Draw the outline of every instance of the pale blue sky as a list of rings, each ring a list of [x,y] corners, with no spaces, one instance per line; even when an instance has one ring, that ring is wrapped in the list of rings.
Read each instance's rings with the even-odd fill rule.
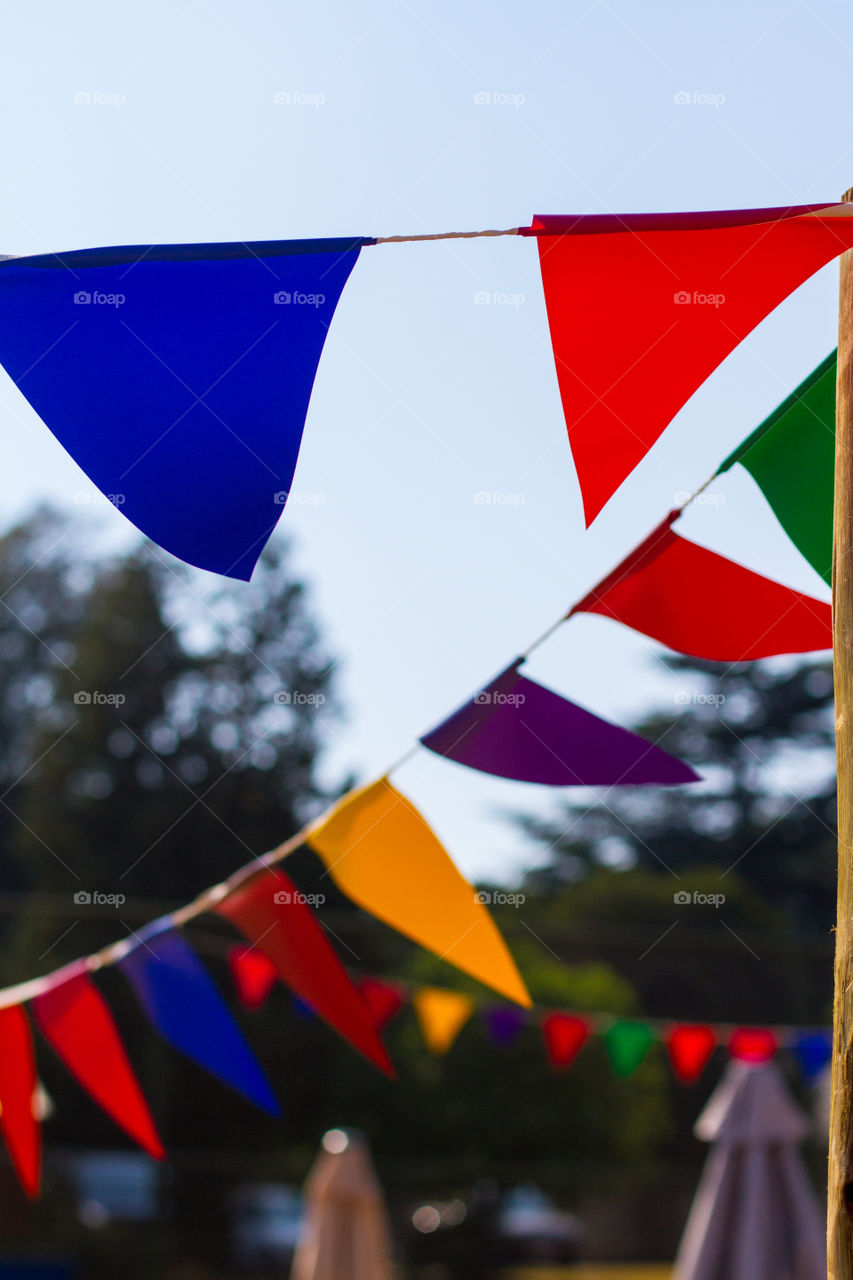
[[[0,253],[30,253],[109,244],[413,233],[522,225],[535,213],[721,208],[834,200],[853,182],[852,9],[842,1],[783,4],[559,3],[269,3],[36,4],[3,4],[0,97],[5,122],[0,200]],[[557,390],[533,240],[501,240],[366,248],[343,295],[320,367],[292,500],[283,517],[341,667],[348,722],[336,730],[330,763],[374,775],[514,655],[659,520],[678,492],[696,487],[729,451],[835,344],[837,267],[829,266],[770,317],[693,399],[592,528],[586,533]],[[486,779],[423,754],[396,778],[431,819],[462,867],[481,876],[505,874],[535,857],[493,813],[518,806],[545,814],[555,802],[549,790]],[[531,674],[607,716],[622,718],[681,687],[661,679],[657,646],[598,618],[581,618],[562,631],[531,665]],[[0,519],[7,522],[40,497],[86,513],[74,496],[91,489],[5,376],[0,377]],[[725,501],[695,509],[681,531],[766,573],[825,598],[826,589],[786,540],[746,475],[734,472],[714,489]],[[109,538],[130,538],[120,515],[102,512]],[[480,492],[518,496],[513,502],[474,502]],[[613,326],[632,323],[613,297]],[[514,300],[477,303],[481,292]]]

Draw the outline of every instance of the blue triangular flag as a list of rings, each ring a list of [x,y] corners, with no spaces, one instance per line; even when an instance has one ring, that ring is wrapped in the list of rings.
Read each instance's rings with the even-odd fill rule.
[[[816,1079],[831,1060],[832,1052],[832,1040],[831,1033],[827,1030],[801,1034],[795,1039],[791,1047],[799,1063],[802,1072],[807,1080]]]
[[[118,962],[149,1019],[166,1041],[197,1064],[270,1114],[279,1115],[280,1108],[267,1080],[214,983],[194,952],[179,934],[160,925],[140,932],[138,944]]]
[[[283,509],[291,485],[316,370],[337,303],[365,239],[347,239],[107,248],[0,260],[0,361],[34,409],[103,494],[153,541],[190,564],[247,581]]]

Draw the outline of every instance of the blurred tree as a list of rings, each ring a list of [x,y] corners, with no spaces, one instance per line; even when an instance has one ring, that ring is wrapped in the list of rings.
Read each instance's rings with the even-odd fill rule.
[[[9,856],[13,833],[20,826],[14,803],[35,764],[37,739],[61,732],[62,714],[55,705],[57,681],[73,653],[73,637],[85,611],[85,591],[91,580],[91,570],[75,560],[72,537],[75,522],[47,509],[40,509],[0,538],[0,739],[4,745],[0,757],[0,854],[2,858],[4,890],[30,886],[32,869],[16,865]]]
[[[605,962],[630,984],[649,1013],[667,1018],[695,1020],[815,1023],[827,1018],[831,996],[831,940],[797,934],[784,910],[770,906],[737,872],[710,865],[685,868],[677,877],[637,866],[622,871],[599,867],[571,885],[552,886],[547,892],[534,892],[529,884],[523,911],[499,913],[499,926],[513,945],[518,937],[530,937],[530,930],[561,960],[572,965],[594,961]]]
[[[303,586],[292,578],[283,549],[265,553],[252,584],[203,585],[202,575],[175,565],[150,546],[111,561],[91,563],[73,571],[72,547],[61,540],[67,559],[46,550],[41,516],[0,539],[0,595],[11,602],[0,618],[4,719],[15,720],[4,757],[5,866],[18,886],[61,895],[123,894],[127,921],[150,917],[149,900],[182,901],[284,839],[317,807],[324,794],[315,776],[325,725],[333,712],[329,663],[307,609]],[[81,902],[66,943],[67,914],[30,916],[10,950],[18,974],[49,950],[51,964],[123,932],[116,913]]]
[[[642,867],[665,876],[700,867],[734,870],[767,905],[780,909],[800,930],[827,935],[835,919],[835,784],[831,665],[790,660],[727,665],[670,657],[666,664],[680,677],[675,716],[656,713],[637,726],[639,732],[693,764],[703,776],[702,784],[674,789],[612,789],[582,805],[573,800],[554,819],[521,819],[528,834],[554,851],[546,866],[529,877],[530,888],[544,889],[581,880],[594,866]]]

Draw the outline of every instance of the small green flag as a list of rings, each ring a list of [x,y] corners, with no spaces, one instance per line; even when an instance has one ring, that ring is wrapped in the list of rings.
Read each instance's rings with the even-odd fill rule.
[[[752,475],[788,535],[803,555],[827,583],[831,583],[835,422],[836,358],[834,351],[722,464],[716,474],[722,473],[738,462]]]
[[[645,1023],[629,1021],[617,1021],[606,1031],[604,1038],[606,1048],[614,1074],[621,1076],[629,1076],[637,1069],[648,1051],[653,1039],[651,1028]]]

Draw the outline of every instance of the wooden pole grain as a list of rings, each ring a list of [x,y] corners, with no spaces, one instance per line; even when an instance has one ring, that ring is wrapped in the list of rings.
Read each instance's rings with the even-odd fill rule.
[[[853,1280],[853,250],[847,250],[840,259],[833,556],[833,638],[838,790],[838,887],[833,1022],[833,1043],[828,1184],[828,1280]],[[853,201],[853,188],[841,198],[846,203]]]

